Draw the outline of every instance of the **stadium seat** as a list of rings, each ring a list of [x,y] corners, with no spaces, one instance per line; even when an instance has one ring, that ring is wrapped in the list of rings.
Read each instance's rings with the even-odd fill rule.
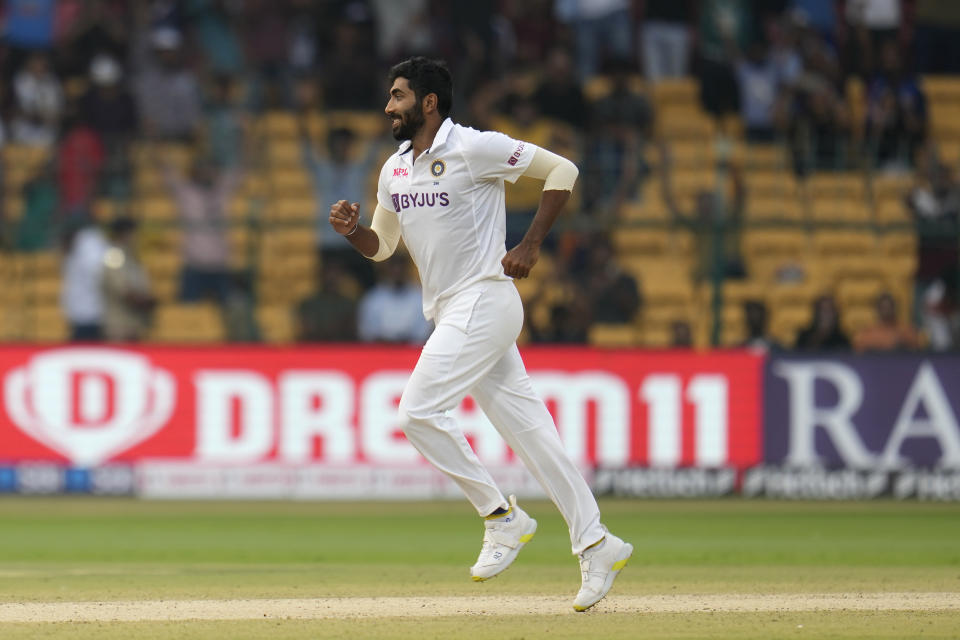
[[[788,307],[771,309],[770,334],[781,344],[788,347],[795,345],[797,335],[800,330],[809,324],[813,310],[809,307]]]
[[[682,77],[678,78],[664,78],[651,86],[651,95],[657,107],[673,107],[677,106],[690,107],[695,107],[699,105],[699,83],[694,77]]]
[[[840,323],[843,330],[852,338],[862,329],[876,323],[876,313],[872,304],[868,305],[841,305],[840,312]]]
[[[139,200],[134,206],[134,212],[139,212],[140,219],[146,222],[152,222],[167,223],[172,222],[178,219],[178,211],[175,203],[171,198],[157,196]]]
[[[293,309],[288,305],[259,306],[256,311],[257,323],[263,338],[266,342],[274,344],[287,344],[295,341],[295,326]]]
[[[794,197],[790,197],[785,194],[777,195],[769,195],[755,194],[751,192],[747,197],[745,206],[744,217],[747,222],[802,222],[805,218],[804,209],[801,203]]]
[[[810,195],[809,200],[809,212],[811,220],[816,223],[829,223],[866,224],[872,222],[872,212],[863,198],[854,199],[828,194],[821,195]]]
[[[639,344],[639,338],[636,328],[631,324],[608,324],[596,323],[591,326],[589,330],[588,339],[589,344],[594,346],[606,348],[614,348],[631,347]]]
[[[272,111],[262,115],[257,125],[269,138],[272,141],[293,139],[298,137],[299,131],[297,120],[293,113],[284,111]]]
[[[187,304],[183,302],[159,305],[154,318],[154,324],[150,338],[158,342],[175,343],[214,343],[223,341],[226,335],[221,312],[215,305],[207,303]]]
[[[670,231],[663,229],[637,228],[622,228],[615,233],[612,238],[613,243],[619,255],[624,256],[642,255],[647,256],[666,256],[670,251],[673,244]]]

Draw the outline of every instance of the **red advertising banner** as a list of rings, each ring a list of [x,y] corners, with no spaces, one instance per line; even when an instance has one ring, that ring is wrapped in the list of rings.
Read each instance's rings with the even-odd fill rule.
[[[415,349],[355,346],[185,348],[66,347],[49,349],[9,346],[0,348],[0,383],[4,397],[0,417],[0,464],[45,460],[84,468],[147,460],[219,466],[258,464],[399,467],[424,464],[397,426],[397,403],[418,353]],[[584,348],[528,348],[523,354],[536,388],[550,408],[567,449],[580,465],[614,468],[635,465],[662,467],[748,467],[761,462],[762,356],[743,352],[603,351]],[[454,412],[481,459],[491,466],[511,466],[513,454],[469,398]]]

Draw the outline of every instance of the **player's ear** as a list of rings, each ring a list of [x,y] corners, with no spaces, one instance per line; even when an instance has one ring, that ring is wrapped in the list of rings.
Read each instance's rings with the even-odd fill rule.
[[[424,113],[430,113],[437,110],[438,98],[435,93],[429,93],[423,98],[422,107]]]

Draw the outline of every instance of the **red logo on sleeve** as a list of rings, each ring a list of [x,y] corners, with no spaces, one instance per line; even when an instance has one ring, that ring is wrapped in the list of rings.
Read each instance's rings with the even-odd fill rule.
[[[525,143],[521,141],[516,149],[510,157],[508,158],[507,163],[512,166],[516,165],[525,147]]]

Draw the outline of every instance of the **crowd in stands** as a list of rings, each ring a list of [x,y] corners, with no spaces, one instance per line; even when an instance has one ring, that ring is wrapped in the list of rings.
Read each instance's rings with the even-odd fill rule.
[[[56,251],[59,262],[60,311],[73,341],[156,339],[158,318],[167,304],[214,304],[223,321],[222,340],[268,340],[263,304],[289,315],[289,340],[423,343],[431,328],[419,313],[419,288],[407,257],[374,266],[329,228],[326,211],[341,197],[373,210],[372,179],[395,143],[375,121],[385,102],[385,69],[404,56],[422,54],[448,59],[455,78],[454,118],[465,125],[498,130],[570,156],[582,170],[570,213],[559,223],[534,279],[519,284],[527,310],[526,341],[553,343],[604,343],[596,327],[633,327],[619,343],[677,347],[715,343],[762,349],[960,349],[960,179],[960,136],[951,148],[935,136],[925,75],[960,74],[960,3],[919,0],[365,0],[5,0],[0,11],[0,149],[4,154],[0,216],[0,270],[27,255]],[[791,199],[823,174],[852,175],[871,186],[875,176],[895,176],[898,212],[893,216],[915,256],[909,291],[891,290],[886,279],[863,294],[876,311],[854,324],[843,322],[837,291],[807,295],[797,320],[771,328],[771,297],[751,288],[758,262],[745,251],[757,208],[779,198],[778,217],[807,233],[819,230]],[[541,184],[523,180],[508,188],[507,243],[519,240],[536,210]],[[690,255],[689,283],[661,282],[668,260],[642,260],[647,246]],[[773,281],[780,283],[809,278],[810,264],[779,263]],[[310,209],[270,219],[278,197]],[[783,167],[772,188],[757,179],[781,155]],[[879,208],[877,190],[870,186],[853,206]],[[300,261],[283,254],[306,242],[312,255]],[[660,303],[690,289],[671,316]],[[722,298],[729,282],[742,282],[743,295]],[[0,299],[0,314],[10,314],[16,299]],[[861,227],[874,233],[878,214],[870,214]],[[332,121],[328,113],[370,115]],[[153,276],[175,270],[168,286]],[[813,219],[832,230],[830,215]],[[274,160],[297,170],[278,173]],[[822,196],[809,186],[804,201]],[[279,130],[293,145],[278,145]]]

